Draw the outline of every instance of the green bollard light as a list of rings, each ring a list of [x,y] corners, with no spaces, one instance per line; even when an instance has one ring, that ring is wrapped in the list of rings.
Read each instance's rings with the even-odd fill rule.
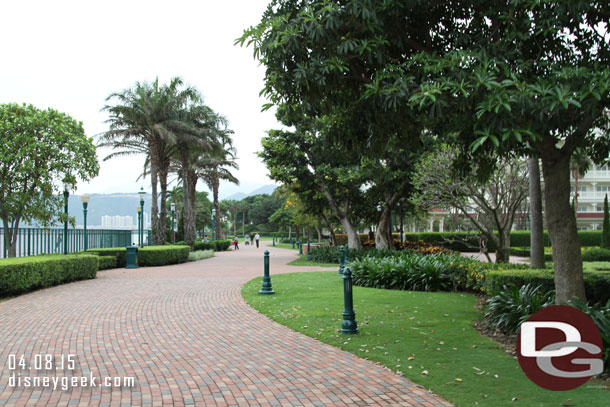
[[[306,259],[309,260],[310,258],[311,244],[309,239],[308,238],[307,247],[307,252]]]
[[[341,332],[344,334],[358,334],[357,323],[355,317],[355,313],[353,307],[352,275],[349,267],[346,267],[343,272],[344,290],[344,310],[342,314],[343,318]]]
[[[295,247],[295,243],[293,238],[291,238],[292,249],[296,248]]]
[[[303,249],[302,245],[303,246],[301,241],[298,241],[299,253],[299,255],[303,255]]]
[[[265,249],[264,256],[264,273],[262,287],[260,291],[259,290],[259,294],[274,294],[274,290],[272,288],[271,279],[269,273],[269,251]]]
[[[349,264],[349,246],[347,245],[345,245],[345,263],[346,265]]]
[[[340,266],[339,268],[338,275],[343,275],[344,268],[345,264],[345,249],[343,245],[341,245],[340,248]]]

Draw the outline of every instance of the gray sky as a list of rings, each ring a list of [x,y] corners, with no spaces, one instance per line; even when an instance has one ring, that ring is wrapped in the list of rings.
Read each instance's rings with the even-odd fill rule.
[[[267,129],[280,127],[271,111],[261,113],[261,106],[266,101],[257,95],[263,86],[264,69],[252,57],[252,49],[232,45],[244,29],[259,22],[268,0],[233,0],[115,1],[20,0],[0,2],[0,36],[2,44],[0,71],[0,103],[30,103],[39,108],[50,107],[68,114],[82,122],[88,136],[92,137],[106,130],[106,115],[100,111],[110,93],[130,87],[137,81],[152,81],[157,75],[162,83],[174,76],[181,76],[187,84],[194,86],[203,94],[205,103],[226,117],[235,133],[234,140],[238,153],[240,170],[235,173],[242,183],[241,187],[226,185],[221,186],[221,197],[240,190],[247,192],[272,181],[267,178],[266,168],[254,154],[260,149],[260,140]],[[143,164],[143,158],[138,156],[101,162],[109,151],[98,149],[98,156],[101,166],[100,175],[88,183],[79,183],[77,193],[135,192],[142,185],[150,191],[150,180],[135,182]],[[206,190],[201,184],[197,189]]]

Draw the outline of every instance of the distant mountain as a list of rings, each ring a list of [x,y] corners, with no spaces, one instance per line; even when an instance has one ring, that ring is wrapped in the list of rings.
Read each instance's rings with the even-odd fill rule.
[[[239,193],[235,193],[223,199],[230,200],[234,200],[239,201],[248,196],[247,194],[242,192],[237,192]]]
[[[234,200],[239,201],[247,197],[255,195],[264,194],[271,195],[277,187],[277,185],[269,184],[256,189],[247,194],[243,192],[238,192],[230,195],[222,200]]]

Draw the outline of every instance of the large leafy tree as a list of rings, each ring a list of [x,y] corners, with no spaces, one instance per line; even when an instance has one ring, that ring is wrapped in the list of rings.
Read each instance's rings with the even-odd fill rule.
[[[51,109],[41,110],[31,105],[3,104],[0,108],[0,195],[0,217],[3,222],[4,239],[9,257],[16,257],[16,243],[18,227],[21,221],[29,222],[33,220],[48,224],[59,218],[62,211],[63,199],[60,193],[64,186],[73,191],[78,179],[89,180],[97,175],[99,170],[95,149],[92,139],[86,137],[81,123],[67,115]]]
[[[576,296],[585,299],[581,260],[574,215],[570,207],[569,161],[576,147],[581,146],[597,161],[608,157],[608,137],[596,135],[595,127],[607,130],[610,81],[608,36],[606,32],[610,17],[610,6],[607,1],[509,0],[490,2],[483,0],[444,2],[415,2],[403,0],[372,1],[350,0],[342,2],[277,0],[271,3],[260,24],[247,30],[240,41],[253,44],[256,56],[267,66],[265,92],[273,103],[296,103],[316,115],[343,108],[354,119],[388,118],[398,112],[408,121],[414,117],[413,109],[420,109],[431,120],[429,127],[440,137],[456,136],[461,146],[465,166],[476,161],[483,172],[489,172],[498,155],[537,155],[541,159],[545,185],[547,227],[553,244],[557,301],[562,302]],[[346,133],[361,145],[380,146],[388,133],[363,131]]]

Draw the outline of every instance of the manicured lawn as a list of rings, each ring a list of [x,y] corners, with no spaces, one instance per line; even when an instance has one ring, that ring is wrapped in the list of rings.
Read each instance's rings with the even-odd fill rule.
[[[306,255],[299,255],[299,258],[289,263],[288,264],[288,265],[295,266],[313,266],[328,267],[332,267],[336,269],[338,272],[338,265],[334,263],[319,263],[306,260]]]
[[[288,243],[276,243],[275,247],[286,249],[292,249],[292,244]],[[298,252],[298,247],[295,243],[295,248],[292,250],[297,250]]]
[[[505,353],[501,347],[472,328],[472,323],[482,317],[475,307],[476,297],[468,294],[411,292],[354,287],[354,303],[360,334],[351,336],[341,335],[340,330],[343,307],[342,278],[333,271],[324,272],[272,275],[272,284],[276,294],[272,296],[257,295],[261,285],[261,277],[250,281],[242,288],[242,294],[249,304],[270,318],[295,330],[368,359],[379,362],[431,390],[459,406],[588,406],[609,406],[610,394],[609,390],[584,386],[568,392],[553,392],[537,387],[523,374],[515,358]]]

